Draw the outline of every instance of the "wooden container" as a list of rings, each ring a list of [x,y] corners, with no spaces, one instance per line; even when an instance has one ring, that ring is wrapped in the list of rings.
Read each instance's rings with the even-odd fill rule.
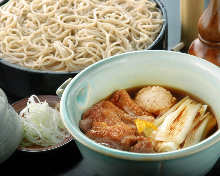
[[[194,40],[189,48],[189,49],[188,53],[202,58],[207,60],[219,66],[220,66],[220,0],[210,0],[209,6],[208,7],[203,13],[199,20],[198,25],[198,29],[199,35],[198,33],[198,38]]]

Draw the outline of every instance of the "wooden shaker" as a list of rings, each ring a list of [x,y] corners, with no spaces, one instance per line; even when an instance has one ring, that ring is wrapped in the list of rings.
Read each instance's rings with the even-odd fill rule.
[[[219,66],[220,66],[220,0],[210,0],[208,7],[203,13],[198,22],[198,38],[193,41],[189,48],[188,52],[189,54],[197,56],[207,60]]]

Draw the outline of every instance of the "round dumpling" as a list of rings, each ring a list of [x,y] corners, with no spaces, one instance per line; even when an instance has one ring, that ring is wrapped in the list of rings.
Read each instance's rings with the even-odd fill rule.
[[[147,86],[149,87],[142,88],[137,94],[135,100],[135,102],[145,110],[156,115],[161,115],[165,112],[174,104],[176,100],[169,91],[162,87],[158,86]]]

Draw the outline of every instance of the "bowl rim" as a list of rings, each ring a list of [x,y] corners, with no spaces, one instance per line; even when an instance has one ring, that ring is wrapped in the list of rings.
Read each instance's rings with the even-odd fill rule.
[[[190,55],[183,53],[171,51],[159,50],[145,50],[143,51],[137,51],[129,52],[114,56],[108,58],[95,63],[91,65],[75,76],[67,86],[64,91],[61,100],[60,107],[61,117],[66,128],[72,135],[76,141],[83,145],[91,150],[101,154],[115,158],[130,160],[135,161],[160,161],[180,158],[195,154],[206,149],[207,149],[215,144],[220,141],[220,130],[218,129],[214,134],[195,145],[182,149],[174,151],[169,152],[157,153],[138,153],[130,152],[109,148],[97,143],[89,138],[84,134],[80,131],[78,127],[71,126],[71,122],[68,118],[66,109],[67,105],[67,101],[66,101],[71,89],[77,81],[94,69],[105,64],[110,62],[113,60],[119,60],[123,56],[140,53],[158,53],[156,52],[164,53],[168,53],[172,55],[182,55],[189,58],[195,62],[200,64],[208,69],[212,74],[216,75],[220,75],[220,71],[217,66],[203,59]]]
[[[1,6],[8,2],[10,0],[1,0],[0,2],[0,6]]]
[[[41,70],[36,70],[29,68],[16,64],[14,64],[4,59],[0,58],[0,64],[2,64],[8,67],[19,70],[20,71],[29,72],[37,74],[45,74],[60,75],[64,75],[68,74],[69,75],[76,74],[82,71],[83,69],[82,70],[72,71],[71,72],[59,71]],[[159,33],[151,45],[150,45],[145,49],[143,50],[149,50],[153,48],[160,40],[163,36],[164,35],[166,35],[166,31],[168,25],[167,18],[167,12],[165,7],[163,3],[159,0],[152,0],[156,3],[160,10],[161,10],[164,21],[164,22],[161,29]],[[3,4],[0,4],[0,7],[8,3],[11,0],[6,0],[1,3]],[[107,58],[102,59],[103,60]],[[166,36],[164,37],[167,38]]]

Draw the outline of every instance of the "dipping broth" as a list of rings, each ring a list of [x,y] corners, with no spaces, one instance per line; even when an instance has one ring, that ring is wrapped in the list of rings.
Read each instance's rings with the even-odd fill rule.
[[[83,114],[79,124],[82,132],[91,139],[103,145],[113,148],[132,152],[145,153],[165,152],[177,150],[196,144],[209,136],[217,130],[217,123],[211,108],[198,98],[184,91],[178,89],[162,86],[140,86],[132,88],[117,90],[112,94],[94,105]]]

